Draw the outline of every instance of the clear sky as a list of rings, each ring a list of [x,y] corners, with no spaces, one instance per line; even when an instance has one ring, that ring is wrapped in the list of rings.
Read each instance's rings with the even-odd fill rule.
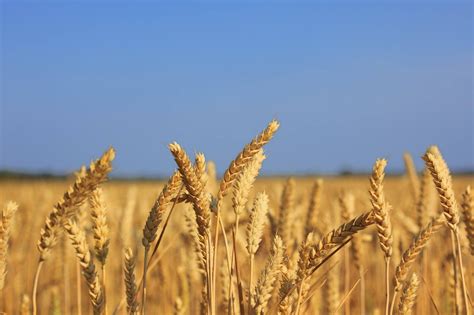
[[[389,161],[388,171],[403,169],[402,153],[409,150],[417,159],[417,166],[422,167],[420,157],[429,145],[438,144],[452,169],[473,169],[473,2],[440,1],[320,2],[281,1],[199,1],[195,2],[123,1],[2,1],[1,5],[1,45],[0,168],[33,171],[69,172],[98,156],[111,144],[117,151],[115,175],[168,175],[174,166],[166,144],[176,140],[192,154],[201,151],[214,161],[221,173],[242,147],[273,118],[281,120],[281,129],[268,148],[263,174],[318,172],[332,173],[345,169],[368,171],[377,157],[386,157]]]

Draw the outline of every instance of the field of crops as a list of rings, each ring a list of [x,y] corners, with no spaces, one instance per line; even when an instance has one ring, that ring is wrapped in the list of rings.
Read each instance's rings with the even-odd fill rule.
[[[199,153],[191,157],[176,143],[170,144],[170,157],[176,161],[176,172],[166,181],[108,181],[108,174],[113,171],[114,150],[110,149],[87,167],[82,168],[68,180],[0,180],[0,206],[3,210],[0,230],[0,312],[11,314],[347,314],[471,314],[474,291],[474,201],[469,185],[474,183],[473,176],[451,176],[438,147],[429,147],[423,157],[425,170],[415,170],[410,155],[404,156],[408,172],[401,176],[385,176],[386,160],[374,158],[373,173],[366,176],[329,177],[287,177],[258,178],[259,169],[265,161],[264,145],[272,139],[278,128],[278,123],[273,121],[237,155],[221,178],[217,178],[214,164]]]

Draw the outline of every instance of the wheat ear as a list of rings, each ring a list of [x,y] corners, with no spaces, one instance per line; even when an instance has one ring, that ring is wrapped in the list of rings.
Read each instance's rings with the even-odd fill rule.
[[[291,230],[291,218],[292,212],[294,208],[294,198],[295,182],[293,178],[289,178],[286,182],[281,196],[280,207],[277,228],[277,232],[281,237],[284,243],[287,247],[291,246],[290,242]]]
[[[416,206],[417,222],[419,229],[423,228],[426,224],[427,218],[428,217],[427,212],[428,201],[430,196],[429,192],[430,186],[430,171],[426,167],[423,172],[421,183],[420,183],[418,196]]]
[[[47,218],[44,226],[41,231],[41,236],[37,246],[40,253],[40,261],[46,260],[49,253],[52,248],[56,244],[60,226],[62,222],[72,217],[75,211],[97,187],[107,179],[107,175],[111,171],[112,167],[111,163],[115,156],[115,152],[112,147],[103,154],[101,158],[91,163],[89,169],[79,173],[74,184],[68,190],[63,196],[61,200],[55,205],[52,211]]]
[[[314,227],[316,226],[315,222],[318,215],[318,211],[320,207],[322,191],[323,183],[323,179],[317,179],[313,184],[310,195],[310,199],[307,211],[305,225],[305,233],[306,235],[313,231]]]
[[[310,257],[310,268],[316,268],[331,251],[337,247],[343,244],[353,236],[357,232],[366,228],[374,223],[374,216],[372,211],[364,213],[341,225],[327,234],[317,243],[311,248]]]
[[[257,176],[262,165],[263,160],[266,158],[261,148],[257,153],[251,160],[244,168],[237,178],[234,184],[233,195],[232,200],[235,217],[236,234],[238,231],[238,224],[240,215],[244,209],[248,201],[248,197],[253,184]]]
[[[417,292],[419,285],[419,281],[417,276],[416,273],[413,273],[409,281],[405,287],[400,298],[400,300],[398,308],[399,309],[399,313],[403,315],[407,315],[411,314],[414,305],[416,301]]]
[[[138,309],[139,307],[136,299],[138,291],[135,278],[135,258],[133,252],[131,248],[126,248],[124,251],[124,256],[123,267],[125,287],[126,292],[127,308],[127,314],[139,314]]]
[[[30,315],[30,299],[27,294],[23,294],[21,300],[20,311],[20,315]]]
[[[463,193],[462,198],[462,205],[461,203],[462,208],[463,218],[465,225],[465,229],[467,237],[469,242],[470,250],[471,255],[474,255],[474,199],[472,195],[471,187],[467,185],[467,187]]]
[[[95,255],[97,259],[101,264],[101,265],[105,265],[108,253],[110,240],[109,235],[109,230],[107,222],[107,209],[105,203],[103,199],[103,193],[101,188],[97,188],[91,195],[89,198],[89,201],[91,209],[92,225],[94,241],[94,247]]]
[[[7,273],[7,257],[9,242],[11,231],[13,217],[19,206],[14,202],[10,201],[6,203],[1,213],[0,228],[0,292],[3,290]]]
[[[94,314],[100,315],[103,314],[104,308],[104,293],[97,274],[96,267],[92,259],[90,251],[86,241],[86,238],[84,232],[80,230],[75,222],[71,220],[69,220],[63,224],[66,231],[76,252],[76,255],[79,260],[83,275],[89,290],[89,295],[93,308]]]
[[[250,211],[249,222],[247,226],[247,251],[249,255],[250,266],[249,293],[249,310],[251,307],[252,294],[253,286],[254,260],[255,254],[258,249],[262,239],[264,225],[266,216],[268,212],[268,204],[269,200],[267,195],[264,193],[260,193],[256,196],[252,210]]]
[[[409,178],[413,198],[417,203],[418,193],[420,189],[420,182],[413,159],[410,153],[406,152],[403,156],[404,161],[407,174]]]
[[[245,166],[258,152],[264,145],[270,141],[279,127],[279,122],[273,119],[268,125],[261,133],[248,144],[244,148],[230,164],[225,172],[220,184],[219,189],[217,196],[218,204],[218,209],[223,197],[225,197],[228,192],[228,190],[233,184],[235,180],[239,174]]]
[[[260,275],[256,285],[254,298],[255,302],[253,309],[256,315],[262,315],[267,313],[267,306],[272,296],[273,290],[278,280],[283,267],[284,251],[284,247],[282,239],[277,234],[274,238],[271,253],[263,270]]]

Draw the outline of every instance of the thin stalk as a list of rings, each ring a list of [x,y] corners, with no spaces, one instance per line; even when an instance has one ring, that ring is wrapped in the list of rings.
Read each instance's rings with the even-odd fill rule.
[[[240,312],[241,315],[245,315],[245,307],[243,289],[238,266],[238,262],[237,255],[235,255],[235,267],[237,280],[238,286],[239,306]],[[232,231],[233,240],[233,244],[234,252],[236,252],[236,239],[235,230]]]
[[[106,275],[105,264],[103,264],[101,265],[102,275],[102,286],[104,298],[104,314],[107,315],[108,313],[107,305],[106,288]]]
[[[350,265],[349,248],[345,248],[344,253],[344,273],[345,279],[344,288],[344,292],[348,292],[350,289],[350,275],[349,268],[350,270]],[[350,315],[350,300],[347,304],[346,302],[344,306],[344,311],[345,315]]]
[[[146,307],[146,292],[147,294],[146,288],[146,284],[148,265],[148,255],[149,249],[147,248],[145,248],[144,257],[144,262],[142,284],[143,282],[142,289],[142,314],[145,315]]]
[[[390,311],[390,313],[388,314],[393,315],[394,307],[396,299],[398,292],[396,291],[394,291],[391,302]]]
[[[81,315],[82,313],[82,305],[81,286],[81,276],[80,265],[77,261],[76,266],[76,282],[77,300],[77,304],[78,314]]]
[[[390,281],[389,279],[390,257],[386,257],[385,260],[386,264],[385,265],[385,275],[386,293],[386,297],[385,314],[388,315],[390,311]]]
[[[359,270],[360,282],[360,313],[361,315],[365,315],[365,274],[362,269]]]
[[[216,280],[217,268],[217,263],[218,263],[217,259],[218,253],[219,231],[219,223],[221,220],[220,216],[220,212],[219,205],[216,210],[216,222],[214,240],[214,247],[212,263],[213,263],[212,276],[211,283],[212,281],[213,288],[216,288],[216,284],[217,278]],[[211,241],[211,239],[208,240]]]
[[[306,278],[303,278],[299,286],[297,302],[296,307],[295,314],[298,315],[299,315],[300,308],[302,296],[302,292],[304,284],[304,282]]]
[[[44,261],[39,261],[37,267],[35,275],[33,289],[32,293],[33,315],[37,315],[37,291],[39,279],[39,277]]]
[[[254,263],[254,254],[251,254],[250,257],[250,271],[249,288],[248,307],[249,312],[251,309],[252,291],[253,285],[253,281]]]
[[[349,290],[344,297],[336,309],[336,314],[338,311],[342,306],[344,304],[350,303],[350,296],[361,280],[362,279],[358,279],[354,284]]]
[[[463,293],[464,305],[466,315],[470,315],[470,306],[468,302],[467,291],[465,281],[463,266],[461,249],[459,235],[458,231],[456,228],[454,235],[455,233],[457,247],[458,259],[460,271],[462,288]]]
[[[64,257],[63,271],[64,287],[64,313],[65,315],[69,315],[70,313],[70,286],[69,269],[69,265],[66,253],[66,244],[67,244],[65,240],[63,240],[62,247],[63,245]]]
[[[458,286],[458,273],[457,256],[457,252],[456,239],[454,229],[451,229],[450,233],[451,235],[452,251],[453,255],[452,256],[452,260],[454,275],[454,294],[455,300],[456,314],[458,315],[459,313],[459,309],[458,292],[457,294]]]

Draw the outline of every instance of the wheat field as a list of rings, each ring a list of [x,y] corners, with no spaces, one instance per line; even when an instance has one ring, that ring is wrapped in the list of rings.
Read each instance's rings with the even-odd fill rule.
[[[374,156],[373,172],[367,176],[279,177],[257,177],[267,158],[264,147],[269,141],[277,141],[278,122],[274,121],[244,147],[219,178],[214,164],[200,153],[190,157],[178,143],[169,144],[170,158],[176,160],[176,171],[165,181],[131,181],[109,180],[116,152],[110,148],[87,167],[80,168],[66,180],[0,180],[0,206],[2,210],[0,230],[0,313],[11,314],[341,314],[472,314],[474,287],[474,202],[470,187],[474,182],[474,177],[466,175],[452,176],[438,148],[434,146],[418,154],[423,160],[425,169],[415,170],[411,155],[405,154],[406,174],[395,176],[385,175],[386,160]]]

